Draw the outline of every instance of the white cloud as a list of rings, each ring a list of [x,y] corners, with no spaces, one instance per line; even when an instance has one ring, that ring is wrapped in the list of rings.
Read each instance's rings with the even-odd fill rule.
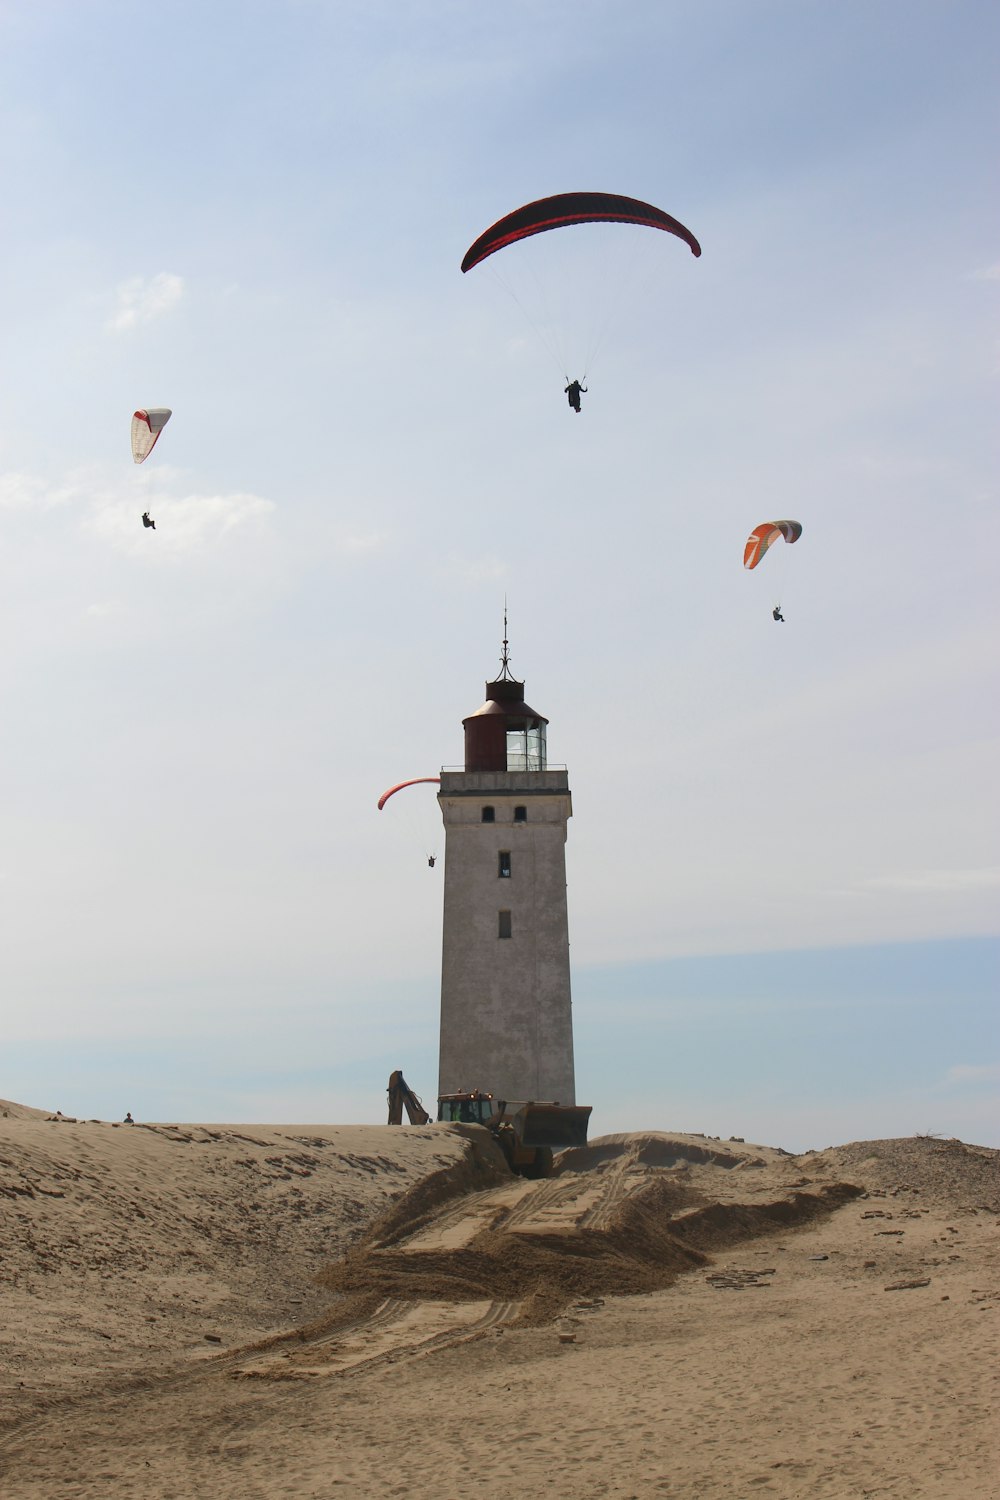
[[[969,279],[973,280],[988,281],[1000,280],[1000,261],[989,266],[977,269],[969,274]]]
[[[79,522],[88,531],[121,550],[136,551],[155,543],[160,553],[178,555],[218,541],[235,531],[260,524],[277,508],[272,500],[244,491],[218,494],[176,493],[184,479],[177,470],[161,465],[154,474],[129,474],[129,482],[98,467],[74,470],[56,479],[15,471],[0,474],[0,510],[42,513],[75,503],[84,508]],[[361,535],[344,539],[345,551],[367,551],[381,544],[381,537]],[[119,605],[96,600],[85,609],[88,617],[106,616],[116,611]],[[140,525],[140,513],[147,508],[160,525],[152,534]]]
[[[154,545],[162,552],[177,555],[217,542],[235,530],[261,522],[276,508],[273,502],[251,493],[235,492],[230,494],[210,495],[193,494],[177,497],[162,494],[155,500],[144,494],[142,504],[147,507],[157,525],[152,534],[140,525],[136,499],[118,499],[98,504],[86,523],[87,529],[121,549],[133,551]]]
[[[162,272],[148,279],[138,276],[121,283],[116,290],[117,310],[106,326],[113,332],[124,332],[157,319],[174,308],[184,295],[184,279],[178,275]]]
[[[87,489],[87,478],[81,474],[71,474],[58,483],[52,483],[39,476],[16,472],[0,473],[0,509],[19,510],[51,510],[79,499]]]

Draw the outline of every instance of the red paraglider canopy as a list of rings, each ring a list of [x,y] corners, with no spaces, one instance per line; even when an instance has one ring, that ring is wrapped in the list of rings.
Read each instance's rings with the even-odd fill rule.
[[[685,226],[661,209],[640,200],[616,194],[592,192],[579,192],[554,195],[525,205],[503,217],[481,235],[467,251],[461,265],[463,274],[497,251],[521,239],[556,228],[591,222],[622,222],[658,229],[674,234],[686,242],[696,257],[701,256],[701,248],[696,238]]]
[[[397,792],[412,785],[428,783],[440,783],[440,776],[411,779],[395,785],[384,792],[378,801],[378,811],[382,810],[386,802]]]

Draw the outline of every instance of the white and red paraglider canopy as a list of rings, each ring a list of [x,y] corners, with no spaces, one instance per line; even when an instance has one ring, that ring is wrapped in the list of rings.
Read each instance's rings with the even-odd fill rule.
[[[172,414],[170,408],[150,408],[136,410],[133,415],[131,425],[131,445],[134,462],[138,464],[145,460],[155,445],[163,428]]]

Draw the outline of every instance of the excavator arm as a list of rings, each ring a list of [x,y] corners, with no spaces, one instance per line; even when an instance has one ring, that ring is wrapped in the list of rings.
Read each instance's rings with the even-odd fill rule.
[[[388,1125],[401,1125],[404,1108],[411,1124],[422,1125],[430,1122],[430,1115],[424,1109],[421,1102],[406,1083],[401,1070],[395,1070],[390,1077],[388,1088]]]

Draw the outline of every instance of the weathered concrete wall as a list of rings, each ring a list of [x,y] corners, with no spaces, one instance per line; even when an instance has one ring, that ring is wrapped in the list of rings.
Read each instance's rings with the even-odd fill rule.
[[[565,851],[571,802],[566,771],[536,772],[443,772],[439,799],[446,831],[439,1093],[480,1088],[510,1100],[543,1099],[575,1104]],[[500,851],[509,851],[511,875],[504,879],[498,874]],[[499,937],[499,912],[510,912],[511,937]],[[495,822],[482,822],[483,805],[495,808]],[[527,821],[514,822],[514,808],[526,807]]]

